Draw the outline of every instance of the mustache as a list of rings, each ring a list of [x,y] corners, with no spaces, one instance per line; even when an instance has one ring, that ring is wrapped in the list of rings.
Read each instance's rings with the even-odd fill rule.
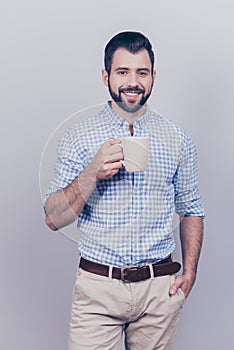
[[[134,93],[143,93],[146,91],[143,89],[141,89],[137,87],[132,88],[134,87],[130,87],[128,88],[121,88],[120,87],[119,92],[123,92],[123,93],[127,92]]]

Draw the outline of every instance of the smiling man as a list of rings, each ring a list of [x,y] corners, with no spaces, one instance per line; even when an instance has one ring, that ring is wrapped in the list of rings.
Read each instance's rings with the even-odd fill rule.
[[[146,106],[145,104],[151,93],[156,73],[153,69],[151,61],[147,50],[141,50],[135,53],[133,53],[124,48],[120,48],[115,51],[112,60],[112,66],[106,68],[109,70],[103,70],[103,77],[104,83],[108,86],[110,94],[113,100],[115,108],[115,104],[119,105],[125,112],[134,113],[140,110],[139,114],[133,116],[136,118],[144,113]]]
[[[152,91],[156,75],[154,67],[154,55],[151,44],[145,36],[138,32],[122,32],[113,37],[105,47],[105,67],[102,71],[103,83],[108,87],[111,99],[98,114],[69,129],[61,140],[58,147],[58,157],[53,178],[47,194],[46,210],[46,222],[52,230],[56,230],[77,220],[77,226],[82,235],[78,245],[80,254],[73,294],[69,341],[69,350],[120,350],[124,332],[126,349],[171,350],[174,346],[176,330],[181,308],[195,281],[203,234],[203,222],[204,214],[198,189],[196,149],[191,139],[178,125],[152,111],[147,103]],[[149,158],[148,165],[144,172],[127,172],[122,163],[123,155],[120,140],[131,135],[133,137],[146,137],[150,139]],[[181,275],[176,275],[180,268],[180,264],[172,260],[172,254],[175,248],[172,223],[174,211],[180,216],[180,234],[183,259],[183,270]]]

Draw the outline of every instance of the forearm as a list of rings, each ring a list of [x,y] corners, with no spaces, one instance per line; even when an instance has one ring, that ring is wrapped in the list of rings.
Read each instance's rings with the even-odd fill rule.
[[[185,274],[195,278],[201,249],[202,245],[203,237],[203,220],[201,217],[193,216],[188,216],[183,218],[180,224],[180,235],[182,252],[183,262],[183,274]]]
[[[96,172],[90,164],[79,176],[75,178],[71,184],[64,189],[55,192],[51,194],[47,200],[45,209],[46,215],[46,223],[52,230],[56,230],[69,224],[75,221],[79,215],[83,208],[87,200],[93,191],[97,183]]]
[[[115,146],[121,142],[111,138],[102,145],[89,165],[80,173],[78,177],[74,179],[72,183],[64,189],[51,194],[47,200],[45,209],[46,215],[46,223],[52,230],[56,230],[73,222],[77,219],[89,197],[93,191],[98,181],[108,179],[117,174],[122,165],[120,161],[124,157],[121,148]]]
[[[175,295],[179,287],[184,292],[186,299],[189,294],[192,288],[196,278],[196,273],[202,245],[203,237],[203,218],[196,216],[188,216],[182,218],[180,225],[180,235],[182,252],[183,262],[183,271],[182,275],[177,275],[174,282],[171,286],[169,291],[170,295]]]

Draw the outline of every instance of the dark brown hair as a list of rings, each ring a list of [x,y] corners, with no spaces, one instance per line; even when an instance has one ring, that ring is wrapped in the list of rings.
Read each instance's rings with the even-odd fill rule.
[[[114,53],[118,48],[124,48],[133,54],[138,52],[141,50],[146,49],[148,52],[152,65],[152,72],[153,74],[154,62],[154,54],[152,48],[152,46],[148,38],[145,37],[142,33],[138,32],[128,31],[124,31],[126,32],[121,32],[114,36],[107,44],[105,48],[104,56],[104,60],[105,70],[107,71],[108,75],[110,74],[111,70],[112,61]]]

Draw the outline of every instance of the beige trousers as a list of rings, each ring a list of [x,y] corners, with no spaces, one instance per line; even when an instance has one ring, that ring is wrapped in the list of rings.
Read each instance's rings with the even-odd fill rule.
[[[185,299],[183,292],[180,288],[175,296],[169,296],[169,289],[174,280],[174,276],[165,276],[153,278],[147,280],[134,283],[124,283],[123,281],[97,275],[90,273],[78,268],[73,293],[70,327],[69,341],[68,350],[118,350],[122,349],[123,333],[125,333],[125,347],[129,350],[152,350],[156,349],[165,350],[171,350],[174,346],[176,330],[179,317],[180,311]]]

